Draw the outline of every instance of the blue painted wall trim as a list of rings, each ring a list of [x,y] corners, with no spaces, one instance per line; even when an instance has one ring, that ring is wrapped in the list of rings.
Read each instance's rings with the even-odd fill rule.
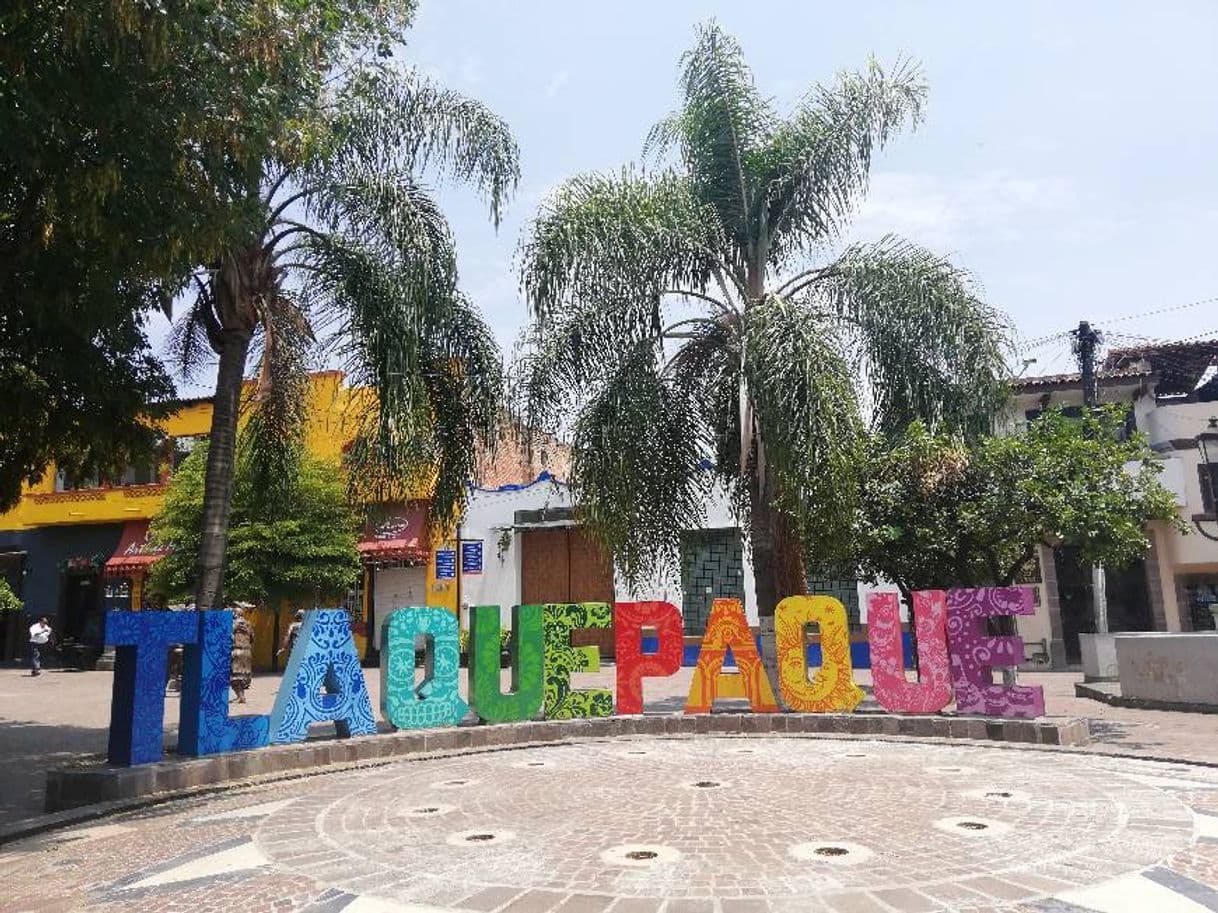
[[[870,668],[870,652],[869,645],[866,641],[851,643],[851,660],[854,668]],[[696,665],[700,646],[693,644],[685,644],[683,654],[682,665],[690,667]],[[903,652],[906,669],[912,669],[912,643],[910,634],[906,632],[902,633]],[[810,644],[807,648],[807,665],[817,667],[821,665],[821,653],[819,644]],[[643,653],[658,651],[658,640],[653,637],[643,637],[642,642]],[[760,642],[757,647],[760,651]]]

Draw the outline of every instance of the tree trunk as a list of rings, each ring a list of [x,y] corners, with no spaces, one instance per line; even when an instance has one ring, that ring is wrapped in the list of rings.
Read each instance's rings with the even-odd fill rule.
[[[807,584],[801,542],[789,517],[774,505],[775,494],[754,473],[750,486],[750,538],[759,621],[762,659],[778,695],[779,688],[774,619],[777,603],[787,596],[806,594]]]
[[[251,336],[248,330],[225,330],[220,353],[207,462],[200,547],[196,565],[196,609],[203,610],[223,607],[223,572],[233,484],[235,473],[235,449],[242,383]]]

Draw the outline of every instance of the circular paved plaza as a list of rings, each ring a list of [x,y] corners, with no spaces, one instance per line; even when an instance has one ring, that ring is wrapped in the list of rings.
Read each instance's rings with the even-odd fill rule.
[[[1218,770],[1054,752],[877,741],[758,737],[600,741],[416,761],[326,775],[169,804],[0,848],[0,905],[6,910],[304,910],[316,913],[441,910],[586,913],[762,913],[766,911],[1011,910],[1042,911],[1114,910],[1197,911],[1218,909]]]

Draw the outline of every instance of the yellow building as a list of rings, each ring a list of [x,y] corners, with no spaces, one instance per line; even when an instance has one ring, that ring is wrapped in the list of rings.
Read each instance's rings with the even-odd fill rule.
[[[0,570],[25,602],[28,615],[48,615],[59,637],[79,645],[82,664],[88,665],[101,653],[105,610],[149,607],[143,585],[149,566],[159,557],[146,543],[149,522],[161,508],[171,471],[209,432],[212,414],[211,398],[182,400],[175,411],[159,423],[168,439],[164,452],[150,456],[144,465],[129,467],[118,480],[68,479],[51,467],[37,484],[27,486],[17,507],[0,517]],[[399,503],[368,505],[368,519],[359,546],[365,570],[345,598],[363,656],[369,652],[364,632],[374,627],[375,605],[435,605],[457,611],[459,586],[452,543],[431,544],[428,533],[426,491]],[[341,372],[327,371],[311,375],[306,445],[316,456],[338,460],[353,436],[352,408],[367,392],[345,386]],[[256,667],[270,668],[277,637],[295,606],[278,606],[276,612],[253,612],[256,631]]]

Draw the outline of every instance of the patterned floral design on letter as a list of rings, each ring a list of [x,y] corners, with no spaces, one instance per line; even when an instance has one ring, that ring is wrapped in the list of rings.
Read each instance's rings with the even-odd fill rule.
[[[383,620],[381,643],[386,647],[381,666],[381,708],[383,717],[397,729],[415,729],[456,726],[470,710],[459,694],[460,653],[457,617],[448,609],[436,607],[409,607],[394,610]],[[416,644],[419,636],[424,636],[424,680],[415,686]]]
[[[715,599],[706,626],[685,709],[686,714],[708,713],[724,685],[739,694],[732,680],[737,678],[754,712],[779,712],[774,694],[740,601],[736,599]],[[729,647],[740,672],[736,674],[721,673]]]
[[[116,646],[108,750],[110,764],[125,766],[156,762],[162,758],[165,684],[167,679],[168,650],[172,644],[193,644],[198,636],[198,622],[194,612],[111,611],[106,614],[105,644]]]
[[[276,744],[304,741],[310,724],[334,720],[339,737],[376,734],[376,726],[370,701],[349,625],[349,615],[343,608],[307,610],[270,716],[271,743]]]
[[[233,621],[232,610],[198,611],[198,643],[185,645],[180,710],[178,753],[195,756],[253,749],[265,746],[269,738],[269,716],[262,715],[229,716],[229,700]]]
[[[469,665],[470,698],[478,717],[490,723],[530,720],[543,705],[543,650],[542,607],[538,605],[513,606],[511,647],[512,665],[511,693],[503,694],[500,689],[500,606],[475,606],[470,613],[470,646]]]
[[[946,632],[946,593],[940,590],[915,592],[913,596],[914,616],[918,656],[919,681],[909,682],[905,676],[898,598],[895,593],[872,593],[868,595],[867,617],[872,677],[875,697],[884,708],[894,713],[935,713],[943,709],[952,699]]]
[[[775,615],[775,632],[781,694],[786,705],[792,710],[812,713],[837,711],[852,712],[864,697],[863,691],[853,682],[848,623],[845,608],[839,600],[829,596],[801,596],[787,597],[779,602]],[[812,622],[819,626],[822,661],[820,669],[808,680],[805,627]]]
[[[642,679],[646,677],[664,677],[672,675],[680,669],[684,643],[682,621],[679,610],[669,602],[647,601],[643,602],[617,602],[614,609],[617,710],[618,715],[639,714],[643,713],[643,698]],[[642,652],[642,630],[644,626],[656,627],[658,636],[658,651],[647,655]]]
[[[597,628],[612,628],[612,608],[606,603],[590,603],[546,604],[543,609],[545,692],[545,718],[550,719],[565,719],[608,716],[613,715],[613,692],[606,689],[571,689],[570,675],[575,672],[596,671],[599,667],[599,650],[596,646],[573,647],[570,642],[571,632],[578,629]]]
[[[967,714],[1035,718],[1045,714],[1043,689],[1039,687],[995,685],[992,681],[992,668],[1017,666],[1023,657],[1023,641],[1018,636],[990,637],[983,629],[985,619],[996,616],[1034,614],[1033,594],[1028,587],[1006,587],[1002,588],[954,589],[947,592],[947,632],[950,649],[952,677],[958,712]]]

